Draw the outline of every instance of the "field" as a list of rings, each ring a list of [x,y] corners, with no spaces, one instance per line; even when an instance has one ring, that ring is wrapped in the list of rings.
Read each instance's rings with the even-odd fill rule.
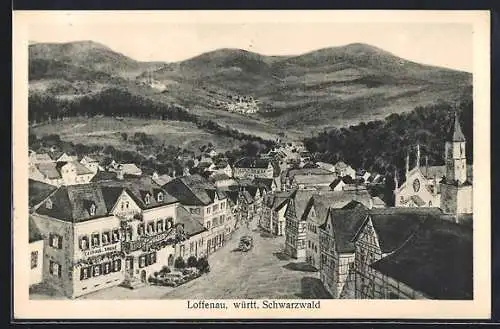
[[[118,149],[127,150],[135,150],[137,146],[121,137],[123,132],[132,137],[136,132],[142,132],[154,138],[156,143],[176,146],[194,151],[199,150],[200,146],[208,144],[210,142],[216,147],[217,152],[224,152],[239,146],[244,142],[229,137],[212,134],[198,128],[195,124],[187,122],[154,120],[150,119],[124,118],[120,120],[113,118],[107,117],[95,118],[68,118],[62,121],[58,121],[45,124],[41,124],[30,128],[30,132],[40,137],[51,134],[58,134],[65,141],[87,145],[110,145]]]

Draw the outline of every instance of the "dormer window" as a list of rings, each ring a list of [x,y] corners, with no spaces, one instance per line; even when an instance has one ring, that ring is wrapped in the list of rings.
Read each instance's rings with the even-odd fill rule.
[[[146,205],[149,205],[151,201],[150,198],[150,194],[146,194],[144,201]]]
[[[95,216],[96,210],[96,206],[93,202],[90,206],[89,212],[90,214],[90,216]]]
[[[53,205],[52,201],[51,199],[47,199],[45,205],[47,209],[52,209]]]
[[[159,202],[163,202],[163,193],[161,192],[159,192],[157,196],[158,203]]]

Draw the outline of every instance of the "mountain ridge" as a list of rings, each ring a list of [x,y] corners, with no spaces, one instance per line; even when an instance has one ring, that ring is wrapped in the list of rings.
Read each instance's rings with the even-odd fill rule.
[[[450,101],[457,99],[472,82],[472,73],[417,63],[397,56],[383,49],[363,43],[351,43],[347,45],[323,48],[297,55],[271,56],[236,48],[219,48],[178,62],[140,62],[96,42],[87,40],[73,43],[40,43],[30,44],[30,85],[36,86],[55,83],[76,84],[80,74],[84,83],[99,81],[100,87],[120,85],[133,91],[137,95],[158,101],[178,104],[198,114],[219,117],[224,124],[238,121],[241,125],[248,121],[242,114],[238,117],[216,107],[214,103],[227,96],[251,96],[260,102],[260,111],[251,116],[279,129],[291,129],[306,130],[321,127],[338,125],[347,120],[364,120],[371,115],[375,118],[406,111],[441,100]],[[148,75],[165,87],[161,92],[141,83]],[[48,93],[55,97],[66,97],[68,92],[78,95],[78,88],[69,88],[68,91]],[[46,92],[55,88],[38,89],[32,88],[34,92]],[[69,72],[62,74],[58,67],[65,67]]]

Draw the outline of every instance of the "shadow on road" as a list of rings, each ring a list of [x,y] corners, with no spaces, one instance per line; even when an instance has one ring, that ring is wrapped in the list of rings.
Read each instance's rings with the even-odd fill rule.
[[[332,299],[332,297],[329,293],[324,287],[320,279],[315,278],[311,277],[303,277],[301,280],[301,293],[294,294],[299,298],[306,299]]]
[[[261,232],[260,235],[263,238],[275,238],[277,237],[272,234],[267,232]]]
[[[280,252],[274,252],[273,255],[281,261],[283,260],[287,260],[291,259],[289,255],[288,255],[282,251],[278,251]]]
[[[311,272],[317,272],[317,269],[311,265],[307,263],[303,262],[291,262],[283,266],[283,268],[294,271]]]

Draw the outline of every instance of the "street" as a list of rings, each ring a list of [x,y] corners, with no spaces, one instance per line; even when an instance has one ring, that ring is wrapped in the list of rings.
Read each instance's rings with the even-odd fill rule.
[[[284,247],[284,237],[272,237],[255,227],[255,221],[248,226],[242,225],[234,234],[233,238],[223,247],[209,257],[211,272],[199,278],[178,287],[145,286],[135,290],[131,290],[117,286],[99,291],[83,296],[77,299],[98,299],[105,300],[128,299],[231,299],[288,298],[292,299],[301,298],[331,298],[325,290],[318,278],[320,274],[296,260],[288,258],[282,251]],[[240,238],[244,235],[252,235],[255,246],[248,252],[236,251]],[[60,298],[61,296],[49,296],[31,295],[33,299]]]

